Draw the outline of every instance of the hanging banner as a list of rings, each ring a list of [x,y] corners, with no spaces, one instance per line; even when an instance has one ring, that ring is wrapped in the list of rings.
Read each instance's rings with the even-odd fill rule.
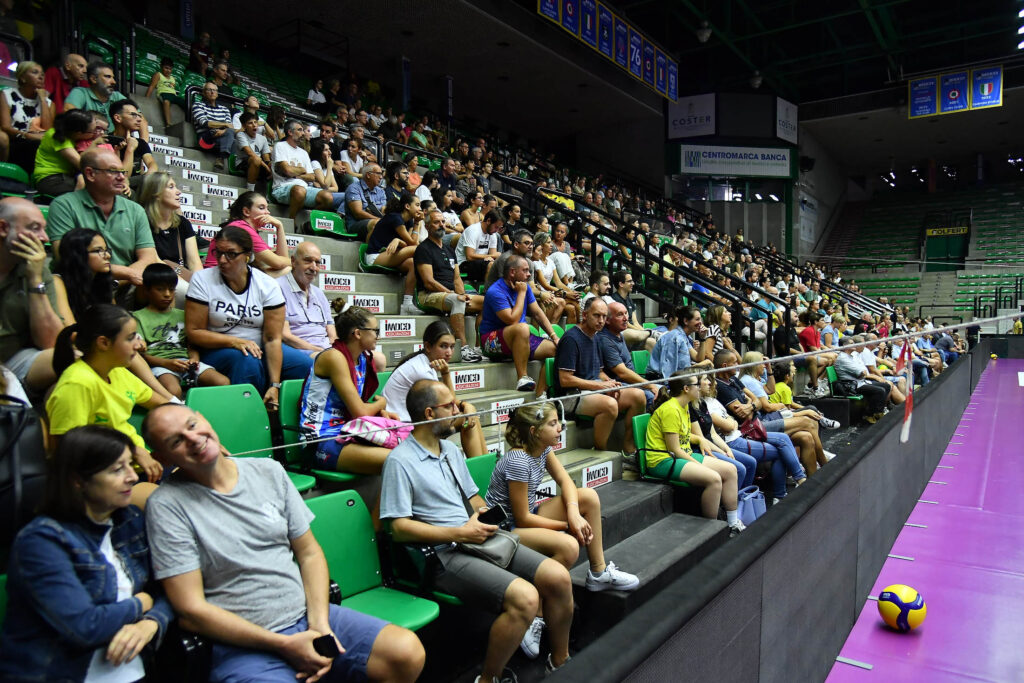
[[[596,0],[581,0],[580,7],[580,31],[579,36],[581,40],[591,47],[596,48],[597,44],[597,7]]]
[[[560,0],[538,0],[538,13],[556,23],[560,23],[559,6]]]
[[[660,94],[665,94],[666,90],[666,60],[664,55],[661,51],[656,49],[655,52],[655,88]]]
[[[968,110],[970,106],[969,101],[969,93],[970,89],[968,72],[965,71],[940,75],[940,89],[939,112],[944,114]]]
[[[579,0],[561,0],[561,24],[563,28],[573,35],[578,35],[579,31]]]
[[[654,46],[645,39],[642,41],[643,51],[643,79],[649,86],[654,87]]]
[[[613,33],[613,16],[609,9],[603,4],[598,3],[597,17],[598,31],[598,41],[597,48],[600,53],[610,60],[614,60]]]
[[[629,68],[631,73],[637,78],[642,80],[643,76],[643,38],[631,27],[629,27]]]
[[[614,32],[615,62],[624,69],[629,69],[628,48],[628,28],[625,22],[620,19],[616,16],[613,20]]]
[[[798,144],[798,106],[781,98],[777,98],[776,123],[776,137],[795,145]]]
[[[669,99],[674,102],[677,100],[678,88],[678,68],[676,63],[672,60],[668,60],[667,71],[667,89],[666,94]]]
[[[680,173],[691,175],[716,176],[746,176],[786,178],[791,177],[791,168],[792,150],[788,148],[734,147],[680,144],[682,160]]]
[[[931,116],[938,114],[938,83],[935,77],[911,80],[908,85],[908,118],[912,119]]]
[[[989,67],[971,70],[971,109],[979,109],[1002,106],[1003,67],[1001,65],[996,67]]]
[[[715,122],[716,97],[714,93],[682,97],[668,106],[668,128],[667,135],[668,139],[675,139],[714,135],[716,131]]]

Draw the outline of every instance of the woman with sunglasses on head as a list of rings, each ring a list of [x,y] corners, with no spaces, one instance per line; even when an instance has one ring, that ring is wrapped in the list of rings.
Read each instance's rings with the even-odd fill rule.
[[[383,395],[390,410],[402,421],[411,421],[406,405],[409,391],[415,382],[424,379],[443,382],[456,394],[451,370],[449,366],[458,343],[449,322],[437,320],[427,326],[423,336],[423,348],[402,360],[392,373],[384,388]],[[479,456],[488,451],[483,434],[479,416],[458,419],[455,424],[460,431],[463,450],[468,458]],[[459,413],[476,413],[476,407],[465,401],[458,401]]]
[[[306,353],[282,343],[282,334],[285,318],[283,294],[276,281],[264,272],[251,267],[253,243],[249,232],[233,224],[221,229],[211,250],[217,252],[217,268],[208,268],[194,274],[189,286],[185,309],[185,331],[190,342],[200,350],[200,360],[227,376],[233,384],[250,383],[262,393],[269,409],[275,410],[279,403],[279,388],[283,380],[305,378],[313,362]]]
[[[379,386],[373,355],[380,333],[379,321],[372,313],[360,307],[351,307],[338,315],[335,321],[338,337],[331,347],[317,355],[303,387],[300,410],[300,423],[313,429],[311,438],[317,440],[315,455],[321,469],[340,470],[361,474],[379,474],[390,450],[358,438],[340,440],[329,438],[342,436],[344,425],[355,418],[375,416],[397,420],[399,416],[387,410],[387,401],[383,395],[374,396]]]
[[[131,466],[133,441],[117,430],[90,424],[70,430],[47,465],[47,475],[40,515],[19,532],[13,546],[7,584],[8,602],[4,627],[0,635],[0,679],[7,681],[138,681],[147,677],[143,654],[153,654],[174,614],[152,577],[144,519],[140,509],[131,504],[133,488],[139,478]]]
[[[266,197],[254,191],[245,191],[235,200],[230,209],[228,219],[221,227],[232,226],[237,227],[248,233],[252,245],[253,265],[273,278],[279,277],[289,272],[291,267],[284,226],[280,220],[271,215]],[[210,246],[204,265],[205,268],[212,268],[218,265],[216,239]],[[269,229],[275,231],[276,247],[272,249],[259,233]]]
[[[730,529],[736,533],[745,529],[737,514],[737,468],[716,458],[713,454],[714,444],[706,438],[692,432],[689,404],[700,397],[699,379],[687,370],[673,372],[667,386],[669,398],[656,408],[650,419],[646,434],[645,463],[648,477],[682,481],[703,489],[701,496],[701,509],[703,517],[717,519],[719,507],[724,507]],[[700,452],[693,452],[695,446]]]

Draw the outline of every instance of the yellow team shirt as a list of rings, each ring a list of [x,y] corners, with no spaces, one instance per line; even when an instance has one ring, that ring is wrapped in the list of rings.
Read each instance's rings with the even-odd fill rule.
[[[781,403],[789,406],[793,401],[793,397],[792,388],[783,382],[776,382],[776,390],[773,394],[769,396],[769,401],[775,403]]]
[[[673,398],[665,402],[654,412],[649,421],[646,434],[646,446],[649,450],[645,455],[646,467],[650,469],[655,467],[663,461],[672,458],[671,454],[651,451],[667,451],[664,437],[665,433],[678,433],[681,450],[688,454],[692,452],[690,443],[691,425],[691,420],[689,416],[688,406],[681,405],[679,401]]]
[[[46,404],[52,434],[61,435],[78,426],[91,425],[104,425],[123,432],[138,446],[145,447],[145,442],[128,421],[135,405],[148,402],[152,396],[152,390],[125,368],[114,368],[109,372],[110,383],[106,382],[82,359],[76,361],[63,372]]]

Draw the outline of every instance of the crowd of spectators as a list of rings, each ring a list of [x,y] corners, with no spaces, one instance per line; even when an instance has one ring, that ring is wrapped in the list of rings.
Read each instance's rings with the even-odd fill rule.
[[[363,105],[359,84],[317,81],[305,104],[324,118],[314,127],[272,109],[264,120],[256,97],[234,112],[217,95],[234,81],[227,51],[215,53],[205,32],[191,47],[188,66],[208,79],[189,113],[201,147],[221,172],[232,152],[246,183],[201,263],[195,230],[181,214],[181,191],[153,156],[140,106],[116,91],[111,67],[73,55],[48,70],[23,61],[0,103],[0,152],[32,173],[40,192],[54,197],[46,220],[36,205],[18,197],[0,200],[0,347],[6,391],[44,406],[51,454],[42,514],[19,534],[10,566],[8,619],[0,637],[0,676],[137,681],[146,674],[141,653],[160,644],[171,618],[217,641],[212,664],[214,679],[287,680],[325,675],[415,681],[426,655],[415,633],[327,602],[327,562],[310,528],[311,514],[280,465],[272,459],[231,458],[207,420],[179,403],[191,387],[251,383],[272,413],[280,409],[282,381],[305,380],[298,408],[319,469],[382,476],[375,514],[397,541],[433,545],[447,568],[435,587],[496,614],[477,681],[498,680],[516,648],[535,658],[547,631],[549,673],[568,660],[574,597],[568,571],[587,546],[586,590],[635,590],[640,580],[604,559],[600,499],[592,489],[577,489],[554,454],[566,419],[591,421],[595,449],[621,448],[624,466],[699,487],[701,515],[725,517],[733,535],[746,530],[737,513],[738,491],[753,484],[758,464],[768,463],[773,504],[831,460],[819,432],[840,427],[810,404],[817,397],[863,395],[871,423],[912,392],[897,363],[911,364],[914,384],[925,384],[966,351],[956,334],[923,334],[912,341],[886,341],[892,335],[932,329],[908,310],[864,308],[852,284],[810,262],[799,269],[752,245],[617,183],[570,172],[534,150],[506,155],[485,139],[452,138],[436,120]],[[364,265],[394,269],[404,278],[400,315],[440,314],[423,333],[423,345],[382,381],[381,318],[354,306],[335,315],[317,280],[322,254],[312,241],[289,250],[283,222],[271,215],[267,200],[286,206],[292,219],[304,208],[338,212],[366,245]],[[497,462],[485,500],[465,463],[489,451],[475,406],[456,397],[452,367],[458,361],[511,360],[518,390],[560,400],[513,410],[504,435],[510,450]],[[505,569],[456,550],[456,543],[482,543],[497,532],[479,513],[504,505],[523,541]],[[647,327],[634,290],[644,273],[660,274],[684,292],[690,303],[664,311],[665,325]],[[497,180],[511,176],[576,196],[571,212],[497,196]],[[394,160],[377,157],[387,139],[445,157],[438,170],[420,173],[416,152]],[[177,97],[170,62],[149,84],[168,126]],[[393,427],[383,443],[351,435],[360,422]],[[561,493],[538,503],[536,488],[549,474]],[[328,657],[313,641],[331,635],[341,654]],[[529,374],[530,360],[551,363],[552,376]],[[476,316],[478,346],[469,342],[466,314]],[[135,408],[149,411],[139,432],[129,421]],[[651,415],[645,434],[634,434],[634,416]],[[589,268],[594,256],[610,255],[607,270]],[[612,444],[616,421],[623,420],[623,440]],[[53,241],[54,262],[47,268],[45,241]],[[660,236],[651,231],[655,220],[671,229]],[[764,356],[796,356],[773,365]],[[633,352],[650,361],[639,370]]]

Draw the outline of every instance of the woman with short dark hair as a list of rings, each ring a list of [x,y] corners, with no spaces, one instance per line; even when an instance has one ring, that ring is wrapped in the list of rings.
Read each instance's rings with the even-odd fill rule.
[[[147,647],[151,652],[159,643],[173,614],[169,603],[159,592],[152,578],[143,512],[130,504],[133,485],[140,479],[131,466],[133,444],[127,436],[108,427],[89,425],[70,430],[47,465],[47,478],[39,516],[20,531],[14,543],[7,581],[8,606],[0,643],[0,680],[34,680],[137,681],[147,676],[141,655]]]

